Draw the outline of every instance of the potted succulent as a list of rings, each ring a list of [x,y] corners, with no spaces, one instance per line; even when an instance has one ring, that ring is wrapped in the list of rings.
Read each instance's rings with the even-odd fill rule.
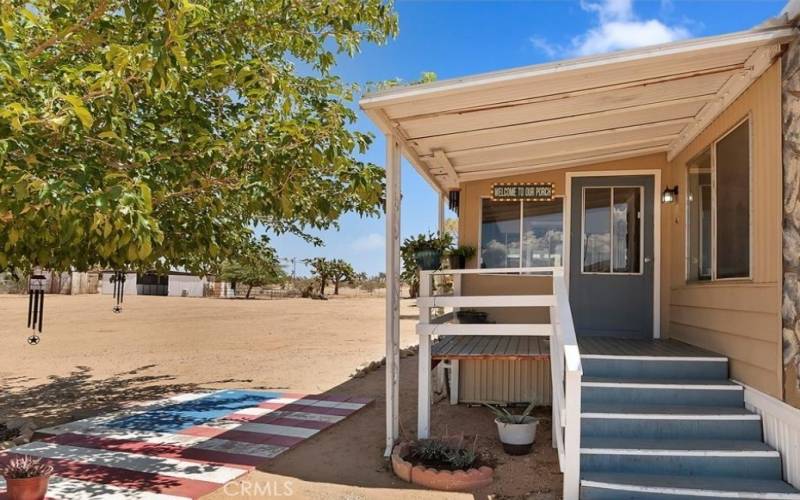
[[[487,486],[493,479],[494,460],[486,451],[477,449],[477,435],[469,447],[463,435],[401,442],[394,448],[391,459],[393,470],[397,476],[405,481],[437,490],[454,491],[468,491]]]
[[[466,269],[466,261],[474,256],[476,252],[476,248],[469,246],[459,246],[448,253],[451,269]]]
[[[48,481],[53,472],[52,466],[41,463],[39,459],[35,459],[28,456],[13,459],[0,471],[6,482],[7,492],[9,500],[41,500],[45,498],[48,486]]]
[[[530,415],[535,406],[532,401],[521,414],[517,415],[513,414],[505,408],[493,405],[485,404],[496,415],[495,422],[497,426],[500,439],[505,452],[511,455],[524,455],[529,453],[533,445],[538,424],[538,420]]]

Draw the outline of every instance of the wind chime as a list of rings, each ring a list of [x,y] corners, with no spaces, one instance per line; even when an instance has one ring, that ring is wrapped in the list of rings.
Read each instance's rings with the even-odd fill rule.
[[[124,285],[126,278],[124,271],[115,271],[109,280],[113,283],[113,296],[116,302],[116,303],[112,309],[114,313],[118,314],[122,312],[122,304],[124,297]]]
[[[32,329],[32,334],[27,338],[27,342],[31,345],[35,345],[39,344],[41,339],[39,335],[42,331],[44,306],[44,296],[46,281],[46,277],[41,274],[33,274],[29,280],[29,302],[27,326]]]

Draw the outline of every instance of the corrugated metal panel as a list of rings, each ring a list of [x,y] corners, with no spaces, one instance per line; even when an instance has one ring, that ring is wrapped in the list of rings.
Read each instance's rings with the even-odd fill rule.
[[[527,403],[534,400],[537,405],[551,405],[551,389],[550,366],[549,360],[540,361],[518,360],[464,360],[460,362],[459,395],[459,401],[463,403],[495,402],[504,403]]]
[[[748,409],[761,415],[765,442],[780,452],[782,460],[784,480],[800,489],[800,411],[780,401],[750,387],[745,387],[745,405]]]

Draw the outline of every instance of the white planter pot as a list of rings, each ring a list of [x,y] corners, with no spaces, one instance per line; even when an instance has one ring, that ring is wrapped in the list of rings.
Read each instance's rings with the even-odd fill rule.
[[[538,423],[538,419],[529,416],[524,418],[524,422],[517,424],[503,422],[499,419],[495,419],[500,439],[504,449],[509,455],[523,455],[529,453],[535,440],[535,436]]]

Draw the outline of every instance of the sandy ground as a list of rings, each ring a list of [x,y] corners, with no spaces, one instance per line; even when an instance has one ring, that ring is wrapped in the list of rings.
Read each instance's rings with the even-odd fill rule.
[[[433,431],[477,435],[479,446],[488,447],[499,460],[495,483],[485,490],[466,494],[449,494],[418,490],[392,476],[383,459],[384,419],[384,369],[377,370],[362,378],[349,378],[356,368],[384,356],[384,298],[344,298],[318,302],[306,299],[262,300],[233,300],[126,296],[123,314],[113,314],[111,296],[47,296],[43,340],[37,347],[26,344],[26,297],[0,295],[0,417],[32,416],[40,427],[112,410],[127,402],[155,399],[178,392],[229,387],[343,393],[375,398],[375,403],[340,424],[276,458],[243,479],[208,497],[214,499],[283,497],[320,499],[447,498],[558,498],[561,480],[556,455],[550,446],[549,414],[543,410],[535,452],[524,459],[505,456],[497,445],[492,417],[487,410],[439,403],[433,409]],[[412,437],[416,428],[416,356],[401,360],[401,425],[404,435]],[[414,327],[417,315],[412,301],[402,301],[401,345],[415,345]]]

